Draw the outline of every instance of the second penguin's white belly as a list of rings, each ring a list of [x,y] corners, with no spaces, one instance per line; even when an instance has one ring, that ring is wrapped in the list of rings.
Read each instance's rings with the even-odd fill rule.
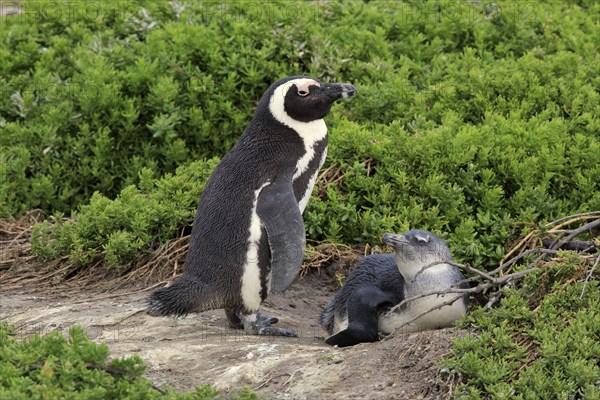
[[[462,296],[455,294],[449,294],[441,296],[433,295],[411,301],[403,309],[399,309],[391,313],[385,313],[379,316],[378,328],[382,333],[387,334],[394,332],[407,333],[416,332],[452,326],[456,320],[460,318],[467,310]],[[423,315],[411,322],[409,322],[419,315],[455,297],[459,298],[450,305],[446,305],[440,308]]]

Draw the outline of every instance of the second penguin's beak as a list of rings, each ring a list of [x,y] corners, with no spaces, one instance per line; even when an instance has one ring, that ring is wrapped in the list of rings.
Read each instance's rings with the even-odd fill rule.
[[[323,85],[323,92],[332,100],[330,101],[335,101],[341,98],[346,98],[351,97],[357,94],[357,90],[353,85],[345,83],[327,83]]]
[[[382,237],[383,241],[393,246],[394,247],[399,245],[400,244],[407,244],[408,240],[402,234],[384,233]]]

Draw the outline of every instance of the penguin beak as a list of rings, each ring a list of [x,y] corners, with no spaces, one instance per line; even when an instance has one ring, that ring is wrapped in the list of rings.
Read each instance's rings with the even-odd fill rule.
[[[401,244],[407,244],[410,242],[403,236],[405,235],[389,233],[384,233],[382,237],[383,241],[393,246],[393,247],[397,246]]]
[[[332,102],[340,99],[341,98],[347,98],[353,96],[357,94],[357,90],[353,85],[345,83],[327,83],[323,85],[323,91],[326,95]]]

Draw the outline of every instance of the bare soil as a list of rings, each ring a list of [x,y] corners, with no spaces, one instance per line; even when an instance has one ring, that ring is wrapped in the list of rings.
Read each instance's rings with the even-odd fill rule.
[[[297,281],[283,294],[271,296],[263,306],[263,313],[276,316],[280,319],[279,325],[298,329],[300,338],[250,336],[229,328],[223,310],[215,310],[181,319],[148,316],[145,312],[145,301],[150,291],[135,291],[112,293],[69,292],[69,296],[40,294],[39,288],[28,287],[0,294],[0,319],[15,325],[21,337],[58,330],[66,334],[72,325],[83,326],[92,340],[108,343],[113,358],[139,355],[148,365],[147,376],[157,385],[169,385],[183,391],[207,383],[225,391],[247,387],[255,391],[261,399],[440,399],[450,397],[453,379],[439,373],[439,358],[450,354],[450,340],[465,333],[454,328],[410,334],[399,334],[377,343],[368,343],[341,349],[328,346],[322,341],[326,333],[316,324],[317,317],[336,289],[335,279],[324,273],[313,272]]]
[[[90,339],[109,345],[112,358],[139,355],[148,366],[146,376],[159,386],[169,385],[183,391],[208,383],[228,393],[247,386],[263,399],[448,399],[458,377],[440,373],[439,360],[450,354],[451,340],[466,333],[455,328],[409,334],[396,334],[376,343],[366,343],[343,349],[327,346],[323,340],[327,333],[317,324],[318,316],[339,287],[335,274],[347,275],[362,254],[369,254],[372,249],[364,248],[358,252],[332,246],[315,247],[305,261],[304,277],[300,278],[284,293],[270,296],[262,307],[262,313],[279,317],[279,325],[297,329],[299,338],[254,336],[229,328],[223,310],[214,310],[180,319],[146,315],[146,299],[156,283],[181,271],[186,240],[180,239],[153,254],[149,263],[142,262],[126,276],[106,275],[106,269],[90,267],[81,272],[58,261],[47,264],[32,255],[29,237],[33,225],[44,217],[41,212],[33,211],[16,220],[0,220],[0,320],[13,324],[21,338],[58,331],[66,335],[71,327],[77,325],[85,328]],[[163,265],[158,269],[155,260]]]

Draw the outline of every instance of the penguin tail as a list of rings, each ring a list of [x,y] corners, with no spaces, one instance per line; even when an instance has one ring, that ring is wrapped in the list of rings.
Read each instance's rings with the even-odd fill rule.
[[[331,301],[325,309],[320,315],[319,321],[322,327],[326,329],[329,335],[333,334],[334,326],[334,320],[335,302]]]
[[[169,316],[184,317],[193,312],[199,312],[218,307],[212,307],[203,300],[211,297],[208,292],[206,286],[201,282],[184,274],[174,281],[171,286],[161,288],[154,291],[148,300],[148,308],[147,313],[152,316]]]

